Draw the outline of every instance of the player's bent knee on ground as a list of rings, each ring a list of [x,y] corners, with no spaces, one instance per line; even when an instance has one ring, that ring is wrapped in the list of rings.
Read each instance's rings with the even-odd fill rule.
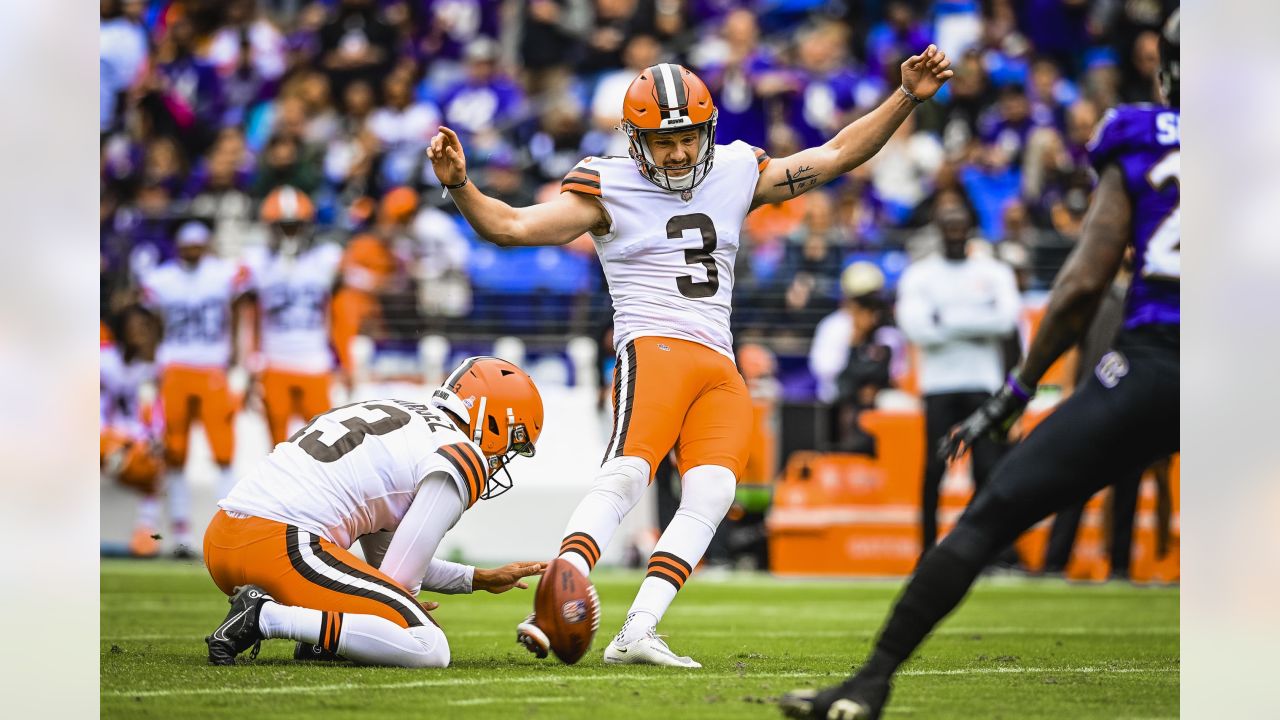
[[[714,465],[702,465],[690,469],[684,474],[682,496],[678,512],[690,514],[714,527],[723,519],[734,501],[737,481],[733,473],[728,468]]]

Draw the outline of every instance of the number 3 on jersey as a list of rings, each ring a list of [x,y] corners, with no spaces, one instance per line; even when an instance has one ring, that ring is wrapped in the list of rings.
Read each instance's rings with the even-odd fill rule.
[[[377,403],[349,405],[333,409],[316,418],[334,414],[358,406],[365,411],[380,411],[387,416],[372,422],[357,416],[350,417],[339,421],[348,431],[331,445],[327,445],[320,439],[323,434],[322,429],[311,430],[314,420],[291,437],[288,442],[296,442],[309,456],[318,461],[326,463],[335,462],[360,445],[367,435],[381,436],[405,426],[410,422],[411,416],[406,412],[390,405]]]
[[[1176,280],[1180,280],[1180,208],[1175,206],[1164,218],[1154,231],[1148,241],[1143,264],[1143,275],[1149,277]],[[1173,150],[1165,156],[1147,172],[1147,180],[1154,189],[1161,190],[1170,183],[1179,184],[1180,176],[1180,150]]]
[[[685,250],[685,264],[702,264],[706,271],[707,281],[694,281],[691,276],[680,276],[676,281],[679,292],[685,297],[692,299],[708,298],[715,295],[719,287],[718,270],[712,254],[717,248],[718,238],[713,222],[708,216],[702,213],[673,216],[667,223],[667,237],[673,240],[681,240],[685,230],[697,229],[701,232],[702,248]]]

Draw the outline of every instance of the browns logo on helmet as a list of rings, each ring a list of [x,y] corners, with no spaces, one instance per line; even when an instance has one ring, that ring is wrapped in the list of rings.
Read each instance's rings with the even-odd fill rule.
[[[489,462],[488,483],[481,499],[491,499],[510,489],[513,481],[505,465],[517,455],[533,457],[543,421],[543,404],[536,386],[530,377],[516,365],[496,357],[479,356],[466,359],[451,373],[442,387],[433,392],[430,403],[454,415],[465,424],[467,433],[481,449]],[[501,471],[506,475],[505,481],[496,475]]]
[[[670,191],[688,191],[699,185],[709,174],[714,157],[715,135],[718,114],[710,93],[703,81],[683,66],[670,63],[661,63],[645,69],[629,86],[624,99],[621,129],[627,134],[630,144],[629,152],[643,176],[660,188]],[[650,135],[690,131],[699,131],[698,155],[691,164],[673,167],[657,165],[647,140]]]

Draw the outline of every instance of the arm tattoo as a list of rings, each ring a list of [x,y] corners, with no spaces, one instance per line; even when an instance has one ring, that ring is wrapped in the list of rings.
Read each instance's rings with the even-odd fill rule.
[[[793,174],[790,169],[786,169],[786,180],[775,184],[774,187],[787,187],[791,195],[795,196],[804,190],[817,184],[819,176],[811,166],[802,166]]]

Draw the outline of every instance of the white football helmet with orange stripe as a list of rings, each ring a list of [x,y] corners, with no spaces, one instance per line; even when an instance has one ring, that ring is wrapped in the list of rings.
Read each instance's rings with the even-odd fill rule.
[[[630,85],[624,99],[621,129],[627,134],[630,144],[629,152],[643,176],[660,188],[670,191],[691,190],[707,178],[714,158],[715,134],[718,114],[708,88],[698,76],[682,66],[670,63],[661,63],[645,69]],[[700,133],[698,156],[691,165],[664,167],[657,164],[646,140],[646,135],[688,131],[697,129]]]
[[[515,364],[495,357],[479,356],[466,359],[450,374],[443,386],[432,393],[430,404],[448,412],[464,423],[467,434],[481,449],[488,461],[488,483],[481,499],[491,499],[510,489],[513,481],[505,465],[517,455],[533,457],[543,421],[543,404],[536,386],[530,377]],[[506,475],[505,481],[496,476],[501,471]]]

